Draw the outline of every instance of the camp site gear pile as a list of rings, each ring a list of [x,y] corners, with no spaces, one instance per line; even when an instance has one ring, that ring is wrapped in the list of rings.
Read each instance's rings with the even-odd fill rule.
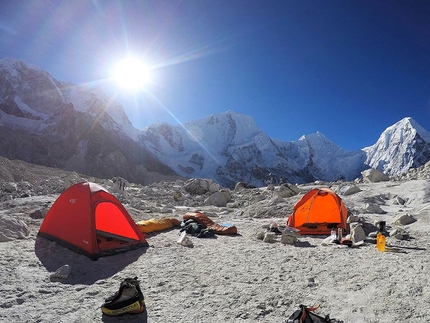
[[[183,221],[191,220],[191,219],[198,223],[203,225],[207,228],[212,229],[213,233],[223,235],[237,234],[237,228],[234,226],[223,226],[213,221],[206,215],[197,211],[198,212],[189,212],[185,213],[183,217]]]

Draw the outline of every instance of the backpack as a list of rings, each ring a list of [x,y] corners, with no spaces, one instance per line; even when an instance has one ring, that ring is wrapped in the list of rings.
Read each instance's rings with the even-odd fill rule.
[[[308,308],[304,305],[299,305],[300,309],[296,310],[287,320],[286,323],[333,323],[338,322],[340,323],[342,321],[334,320],[330,319],[328,314],[324,317],[321,316],[314,313],[313,312],[320,306],[313,308]]]

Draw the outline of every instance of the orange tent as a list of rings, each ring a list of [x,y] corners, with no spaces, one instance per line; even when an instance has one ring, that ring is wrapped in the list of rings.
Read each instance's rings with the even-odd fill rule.
[[[58,243],[74,251],[85,255],[94,260],[100,257],[118,253],[148,245],[145,239],[145,235],[140,232],[135,223],[124,207],[116,198],[100,185],[94,183],[84,182],[72,186],[63,192],[54,203],[47,214],[40,228],[38,235]]]
[[[332,228],[341,228],[345,233],[347,229],[347,218],[348,212],[341,198],[334,192],[327,188],[322,188],[318,189],[313,189],[308,192],[295,204],[293,213],[290,216],[287,221],[287,226],[298,229],[300,234],[310,234],[321,235],[330,234]]]

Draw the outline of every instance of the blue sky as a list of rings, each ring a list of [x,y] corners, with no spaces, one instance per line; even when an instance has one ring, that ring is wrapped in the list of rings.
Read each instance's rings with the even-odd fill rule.
[[[364,0],[293,0],[223,0],[79,1],[9,1],[5,0],[0,11],[0,58],[11,57],[22,59],[49,72],[58,80],[99,86],[123,105],[134,126],[140,128],[159,121],[176,124],[231,110],[251,116],[259,127],[272,137],[288,141],[297,140],[301,135],[320,132],[333,142],[350,151],[374,144],[384,129],[409,115],[430,132],[430,1]],[[110,77],[114,65],[129,54],[137,57],[151,67],[151,83],[139,92],[133,93],[121,89]]]

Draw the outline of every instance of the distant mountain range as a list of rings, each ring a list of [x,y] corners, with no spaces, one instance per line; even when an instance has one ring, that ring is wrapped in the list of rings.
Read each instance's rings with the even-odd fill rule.
[[[99,89],[59,81],[47,72],[16,59],[6,58],[0,60],[0,155],[12,159],[19,159],[30,163],[70,170],[84,174],[104,178],[119,176],[136,183],[147,184],[161,180],[169,180],[180,177],[211,178],[224,187],[233,187],[238,182],[245,182],[258,186],[281,182],[300,183],[321,181],[352,180],[361,176],[361,171],[371,167],[381,170],[388,175],[399,175],[424,164],[430,160],[430,134],[414,120],[408,117],[387,128],[374,145],[355,151],[348,151],[333,143],[320,133],[305,135],[296,141],[288,142],[271,138],[263,131],[258,128],[251,117],[230,111],[176,126],[165,123],[155,124],[141,130],[134,128],[120,104],[111,100]]]

